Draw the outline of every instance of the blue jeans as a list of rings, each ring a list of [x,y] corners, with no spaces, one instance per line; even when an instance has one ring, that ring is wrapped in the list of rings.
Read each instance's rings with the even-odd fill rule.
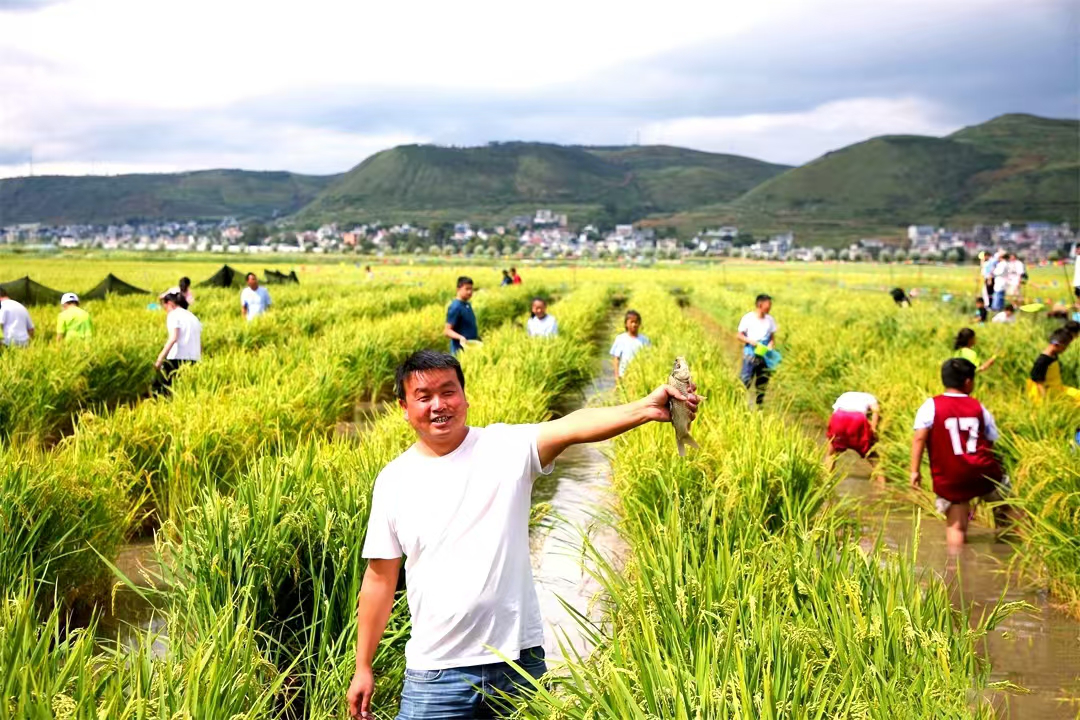
[[[762,405],[765,397],[765,389],[769,381],[769,371],[764,358],[753,354],[748,355],[744,354],[740,375],[740,379],[745,387],[749,389],[753,381],[756,389],[756,405]]]
[[[406,670],[398,720],[449,720],[499,717],[499,691],[512,695],[518,695],[529,686],[528,681],[507,663],[497,663],[439,670]],[[521,650],[517,664],[532,677],[538,679],[546,672],[545,653],[541,646]]]
[[[996,311],[1000,311],[1004,309],[1005,301],[1005,291],[994,291],[990,308]]]

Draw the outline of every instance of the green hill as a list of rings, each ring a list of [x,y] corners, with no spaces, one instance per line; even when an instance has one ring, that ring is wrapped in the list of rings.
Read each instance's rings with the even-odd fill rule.
[[[113,176],[47,176],[0,179],[0,226],[29,222],[53,224],[82,223],[116,223],[131,220],[184,220],[197,219],[267,217],[292,213],[306,204],[337,176],[309,176],[283,172],[255,172],[236,170],[210,170],[175,174],[137,174]]]
[[[486,210],[548,206],[555,208],[595,207],[635,217],[731,200],[763,180],[787,168],[746,158],[664,147],[611,147],[597,148],[514,142],[467,148],[451,148],[427,145],[400,146],[374,155],[339,178],[300,213],[299,219],[340,215],[390,217],[395,211],[475,213]]]
[[[1006,115],[943,138],[915,136],[888,136],[876,138],[838,150],[762,183],[737,200],[730,208],[738,213],[806,220],[841,219],[884,224],[1046,220],[1080,222],[1080,122],[1067,120],[1052,120],[1022,115]]]

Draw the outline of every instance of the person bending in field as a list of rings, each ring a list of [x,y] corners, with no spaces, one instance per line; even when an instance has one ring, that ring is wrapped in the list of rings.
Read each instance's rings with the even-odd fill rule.
[[[527,332],[530,337],[554,337],[558,335],[558,325],[556,319],[547,312],[547,306],[546,301],[541,298],[534,298],[531,305],[531,316],[527,323]]]
[[[743,357],[740,378],[747,390],[754,383],[756,390],[756,405],[763,405],[766,387],[769,381],[770,373],[764,355],[770,350],[774,349],[778,325],[770,313],[772,301],[768,294],[759,294],[755,300],[755,310],[745,314],[738,325],[737,338],[743,345]]]
[[[612,359],[615,378],[621,378],[625,373],[630,362],[642,348],[651,345],[649,338],[640,332],[642,321],[641,315],[635,310],[627,310],[624,319],[624,326],[625,332],[618,335],[615,339],[609,353]]]
[[[417,437],[413,445],[383,468],[375,481],[363,554],[368,561],[358,600],[356,670],[346,696],[350,713],[357,718],[373,718],[374,660],[392,608],[403,556],[412,632],[405,647],[406,669],[398,719],[494,717],[497,693],[517,694],[528,681],[504,660],[514,661],[533,679],[546,673],[543,625],[530,564],[529,525],[532,487],[536,476],[551,473],[555,459],[571,445],[607,440],[649,422],[670,422],[669,400],[686,400],[692,420],[699,404],[692,384],[685,397],[665,384],[640,400],[613,407],[582,409],[556,420],[528,425],[469,426],[465,378],[458,360],[448,354],[427,350],[414,353],[396,370],[395,391],[400,406]]]
[[[26,347],[35,334],[35,326],[25,306],[11,298],[4,287],[0,285],[0,331],[3,335],[2,342],[5,347]]]
[[[924,451],[928,451],[936,510],[946,516],[946,539],[949,546],[955,548],[965,544],[971,501],[977,498],[992,502],[1001,500],[1009,492],[1009,482],[993,449],[999,433],[992,414],[977,400],[969,396],[974,386],[976,370],[974,364],[962,358],[951,358],[942,365],[941,376],[945,392],[926,401],[919,409],[915,418],[911,456],[910,479],[912,487],[921,488],[921,465]],[[995,510],[996,524],[1004,524],[1006,517],[1004,509],[998,506]]]
[[[827,435],[829,446],[827,453],[827,465],[831,469],[836,456],[847,450],[852,450],[874,465],[874,474],[877,475],[877,455],[874,449],[877,439],[877,431],[880,420],[880,407],[878,401],[872,394],[863,392],[844,392],[833,404],[833,413],[828,424]]]
[[[254,273],[248,273],[246,277],[246,287],[241,293],[242,314],[249,321],[263,314],[272,304],[268,289],[260,286],[257,277]]]
[[[450,339],[450,352],[455,355],[467,346],[469,341],[480,340],[476,318],[470,303],[473,292],[473,280],[466,276],[460,276],[457,280],[457,296],[448,307],[444,331],[444,335]]]
[[[911,307],[911,302],[904,290],[902,288],[896,287],[891,290],[890,294],[898,307]]]
[[[93,335],[93,325],[89,313],[79,306],[79,298],[74,292],[63,293],[61,300],[62,311],[58,314],[56,337],[58,341],[64,340],[68,341],[77,339],[84,340],[90,339]]]
[[[1007,303],[1002,311],[994,315],[990,322],[995,323],[1000,323],[1011,324],[1016,322],[1015,307],[1012,303]]]
[[[1059,358],[1068,349],[1075,337],[1066,326],[1051,332],[1047,345],[1034,362],[1027,384],[1027,395],[1034,403],[1040,403],[1047,398],[1066,397],[1080,403],[1080,389],[1065,385],[1062,379]]]
[[[996,357],[992,356],[980,365],[978,353],[974,349],[976,342],[976,335],[975,331],[969,328],[963,328],[959,332],[954,342],[954,357],[966,359],[977,367],[978,372],[982,372],[990,368],[996,361]]]
[[[986,306],[986,302],[980,297],[975,299],[975,305],[976,307],[974,315],[977,323],[986,323],[988,315],[988,310]]]
[[[152,394],[161,395],[170,393],[174,376],[181,367],[197,362],[201,359],[201,324],[197,317],[188,310],[186,300],[182,291],[178,288],[171,288],[159,297],[167,313],[166,317],[167,339],[155,363],[155,367],[160,374],[153,383]]]

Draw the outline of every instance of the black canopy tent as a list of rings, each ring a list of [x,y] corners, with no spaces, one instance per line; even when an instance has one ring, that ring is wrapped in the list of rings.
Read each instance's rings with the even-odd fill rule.
[[[294,270],[287,274],[277,271],[264,268],[264,283],[269,284],[284,284],[293,283],[298,284],[299,280]]]
[[[80,296],[80,299],[103,299],[110,294],[122,295],[145,294],[151,294],[147,291],[129,284],[110,273],[96,286],[91,290]]]
[[[24,305],[36,305],[59,304],[63,293],[35,282],[27,276],[14,280],[6,282],[0,284],[6,291],[10,298]]]
[[[217,287],[221,288],[236,287],[243,285],[247,274],[239,271],[226,264],[221,267],[214,275],[198,284],[198,287]]]

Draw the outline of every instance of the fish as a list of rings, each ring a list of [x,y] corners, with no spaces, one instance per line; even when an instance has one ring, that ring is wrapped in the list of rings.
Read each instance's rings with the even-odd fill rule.
[[[690,415],[686,402],[675,398],[669,398],[669,409],[672,425],[675,431],[676,440],[680,457],[685,457],[687,444],[696,449],[700,449],[698,444],[689,433]],[[690,392],[691,376],[689,366],[684,357],[680,356],[675,359],[673,369],[667,381],[668,386],[676,390],[684,396]]]

